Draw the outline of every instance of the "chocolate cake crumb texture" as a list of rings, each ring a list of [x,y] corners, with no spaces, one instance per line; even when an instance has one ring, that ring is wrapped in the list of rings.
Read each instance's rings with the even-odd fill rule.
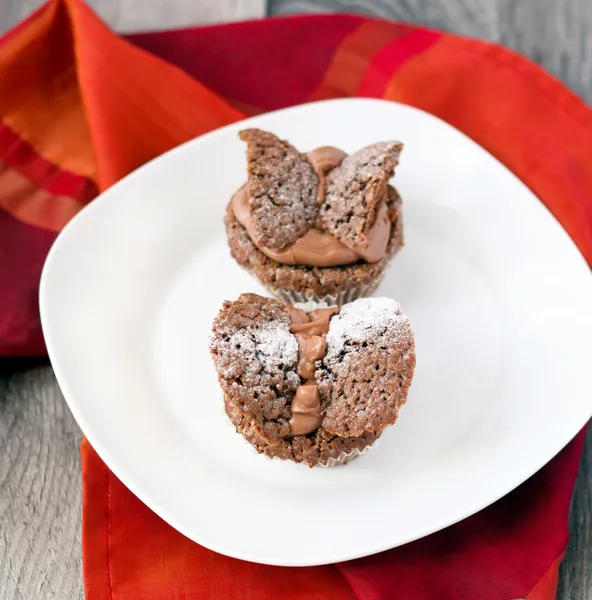
[[[231,398],[239,410],[249,417],[259,429],[260,435],[271,442],[289,434],[290,401],[300,382],[300,378],[296,372],[299,348],[297,340],[289,331],[291,320],[280,302],[253,294],[242,294],[236,302],[225,302],[213,326],[213,335],[210,341],[210,351],[219,376],[219,380],[227,397]]]
[[[247,182],[256,237],[256,243],[272,250],[281,250],[293,244],[309,230],[315,222],[318,214],[318,196],[319,180],[307,158],[287,142],[279,139],[274,134],[256,129],[240,131],[240,138],[247,143],[248,180]]]
[[[329,331],[326,338],[327,350],[324,360],[325,365],[330,368],[339,361],[341,356],[347,350],[365,348],[372,345],[394,348],[398,346],[408,347],[411,343],[413,337],[411,331],[409,319],[402,312],[400,305],[391,298],[362,298],[342,307],[340,313],[331,319]]]
[[[415,368],[415,344],[409,321],[401,312],[400,306],[389,298],[363,298],[344,306],[339,314],[332,319],[327,337],[327,352],[316,373],[322,407],[326,410],[322,426],[331,433],[341,436],[360,436],[366,431],[382,430],[396,421],[400,407],[405,403]]]
[[[350,453],[355,450],[363,451],[366,447],[373,444],[380,436],[382,432],[366,432],[356,437],[341,437],[330,433],[321,427],[310,435],[302,435],[287,439],[280,440],[271,445],[265,438],[261,436],[256,426],[238,410],[232,402],[225,401],[225,411],[238,432],[260,453],[269,457],[306,463],[310,468],[320,464],[324,465],[331,459],[338,459],[342,452]]]
[[[327,186],[324,203],[321,207],[318,220],[318,227],[330,233],[351,249],[366,249],[368,245],[366,234],[374,223],[378,204],[386,198],[386,187],[393,176],[403,145],[397,142],[381,142],[366,147],[345,158],[338,167],[330,171],[327,177]]]

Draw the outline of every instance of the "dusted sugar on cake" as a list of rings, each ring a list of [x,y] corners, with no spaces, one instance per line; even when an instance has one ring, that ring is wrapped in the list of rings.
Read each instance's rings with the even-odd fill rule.
[[[401,406],[405,403],[415,367],[415,346],[410,324],[397,303],[387,298],[360,299],[341,308],[314,310],[309,313],[282,305],[279,301],[251,294],[243,294],[235,302],[225,302],[213,325],[210,350],[224,395],[225,410],[236,429],[258,452],[268,456],[305,463],[310,466],[343,464],[361,454],[378,439],[384,429],[396,422]]]
[[[321,207],[318,222],[323,229],[331,233],[347,246],[364,250],[368,245],[367,233],[374,223],[380,203],[384,201],[389,180],[393,177],[403,145],[396,142],[383,142],[366,147],[350,156],[346,156],[338,167],[330,171],[327,177],[327,186],[325,200]]]
[[[317,374],[321,397],[326,407],[323,425],[329,432],[343,436],[358,436],[367,431],[381,430],[395,423],[400,408],[406,401],[415,368],[415,344],[410,322],[396,302],[387,298],[364,298],[342,307],[340,314],[333,319],[327,338],[327,353]]]
[[[318,211],[318,195],[319,179],[309,161],[286,141],[280,140],[272,134],[256,129],[251,129],[240,132],[240,138],[247,143],[248,178],[247,185],[251,201],[250,205],[256,240],[260,244],[268,248],[278,250],[293,244],[310,229],[316,219]]]
[[[214,323],[210,349],[225,396],[257,429],[269,444],[276,442],[290,433],[289,421],[291,417],[290,402],[301,380],[296,371],[298,359],[298,341],[289,331],[291,319],[280,302],[252,294],[242,294],[237,301],[225,303]]]

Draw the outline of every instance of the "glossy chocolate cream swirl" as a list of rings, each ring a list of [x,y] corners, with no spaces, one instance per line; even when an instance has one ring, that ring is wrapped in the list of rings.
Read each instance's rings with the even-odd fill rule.
[[[231,201],[234,216],[247,231],[251,239],[265,255],[279,263],[290,265],[304,265],[314,267],[330,267],[354,264],[360,259],[370,263],[379,262],[384,255],[390,238],[391,227],[386,200],[387,192],[385,187],[384,198],[379,202],[375,222],[366,234],[369,243],[367,248],[363,250],[349,248],[331,234],[314,227],[310,229],[292,245],[280,251],[272,250],[256,243],[254,232],[254,224],[251,217],[249,193],[245,184],[236,192]],[[332,147],[322,147],[309,152],[307,156],[319,179],[318,205],[323,204],[326,184],[325,180],[326,174],[332,169],[338,166],[347,155],[339,149]]]
[[[315,378],[315,362],[325,357],[326,347],[325,337],[328,332],[330,318],[338,313],[340,309],[334,308],[317,309],[308,314],[301,310],[287,305],[286,309],[292,318],[290,330],[297,338],[299,345],[299,358],[297,372],[303,381],[297,389],[291,405],[290,436],[305,435],[313,432],[320,427],[322,420],[319,391]]]

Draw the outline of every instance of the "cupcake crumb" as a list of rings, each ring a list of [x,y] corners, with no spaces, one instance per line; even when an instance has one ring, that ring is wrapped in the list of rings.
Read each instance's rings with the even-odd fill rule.
[[[318,214],[318,199],[319,180],[308,159],[287,142],[279,139],[274,134],[256,129],[240,131],[240,138],[247,143],[248,180],[247,184],[250,197],[251,211],[257,243],[272,250],[281,250],[292,245],[312,227]]]
[[[381,430],[396,422],[400,408],[406,402],[415,367],[415,343],[409,320],[395,301],[387,298],[362,298],[344,306],[339,314],[332,319],[327,337],[327,352],[316,373],[322,405],[326,413],[321,426],[331,433],[343,436],[359,436],[365,432]]]
[[[369,243],[366,234],[374,223],[378,205],[386,199],[388,182],[393,177],[403,145],[398,142],[379,142],[361,149],[344,159],[339,166],[329,172],[327,179],[327,187],[325,201],[320,210],[318,221],[320,228],[332,234],[345,245],[354,249],[365,249]]]
[[[331,320],[330,327],[327,337],[327,353],[324,360],[326,366],[330,368],[338,361],[346,348],[350,349],[375,345],[387,347],[409,346],[412,336],[409,319],[402,313],[400,305],[391,298],[361,298],[349,304],[344,305],[340,313]]]

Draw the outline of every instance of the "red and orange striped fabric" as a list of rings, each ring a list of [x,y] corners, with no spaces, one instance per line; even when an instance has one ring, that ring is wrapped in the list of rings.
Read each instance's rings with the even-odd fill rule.
[[[345,15],[297,17],[123,37],[116,36],[79,0],[53,0],[0,41],[0,357],[37,356],[45,354],[37,310],[37,288],[44,257],[62,226],[101,191],[145,161],[190,138],[250,114],[324,98],[355,95],[381,97],[417,106],[446,120],[473,138],[513,170],[544,202],[576,242],[590,264],[592,258],[592,110],[549,75],[525,59],[498,46],[402,24]],[[547,467],[513,493],[481,513],[449,529],[399,549],[340,565],[299,569],[267,567],[226,558],[190,542],[149,511],[112,475],[86,441],[83,445],[83,549],[85,585],[87,600],[200,598],[412,600],[500,600],[523,597],[533,600],[551,600],[555,595],[558,570],[567,542],[567,516],[583,442],[582,434]]]

